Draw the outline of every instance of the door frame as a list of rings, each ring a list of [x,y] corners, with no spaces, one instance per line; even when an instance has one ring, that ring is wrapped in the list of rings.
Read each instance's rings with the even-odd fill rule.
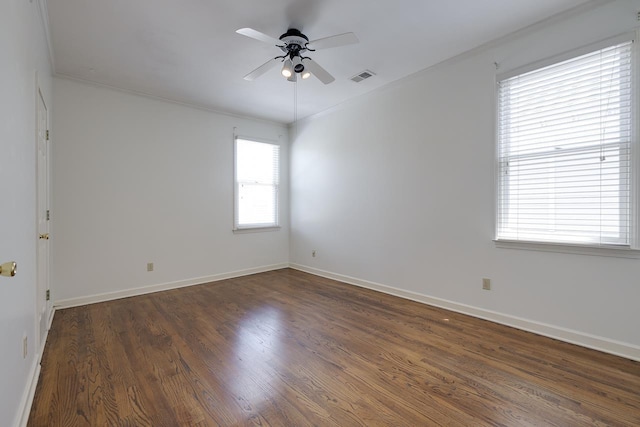
[[[53,311],[51,299],[46,300],[44,293],[50,289],[50,268],[51,246],[48,240],[44,258],[41,255],[39,246],[40,242],[39,236],[40,232],[39,217],[41,209],[50,211],[51,190],[50,181],[51,174],[50,139],[47,139],[46,133],[50,127],[49,109],[36,72],[35,115],[35,145],[36,199],[36,234],[36,280],[35,321],[35,334],[38,356],[41,357],[49,327],[51,323]],[[41,175],[39,155],[40,131],[44,134],[45,153],[44,176],[43,188],[41,188]],[[44,107],[44,125],[45,129],[41,129],[40,101]],[[46,219],[46,233],[50,233],[50,221]],[[41,191],[44,191],[44,201],[45,206],[41,206]],[[40,277],[44,269],[45,277]],[[40,284],[44,285],[42,290]]]

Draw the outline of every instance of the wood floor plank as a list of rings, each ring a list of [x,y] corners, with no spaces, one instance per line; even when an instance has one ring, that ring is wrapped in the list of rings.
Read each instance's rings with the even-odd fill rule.
[[[470,426],[636,426],[640,425],[640,363],[594,351],[475,318],[288,269],[283,269],[214,283],[57,311],[43,356],[42,369],[28,426]]]

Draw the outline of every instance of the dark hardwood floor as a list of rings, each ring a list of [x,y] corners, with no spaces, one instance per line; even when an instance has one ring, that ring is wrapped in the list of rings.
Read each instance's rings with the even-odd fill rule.
[[[203,285],[57,311],[43,357],[41,374],[29,422],[29,426],[309,426],[430,426],[434,425],[479,426],[553,425],[558,426],[640,426],[640,364],[496,324],[292,270],[286,269]]]

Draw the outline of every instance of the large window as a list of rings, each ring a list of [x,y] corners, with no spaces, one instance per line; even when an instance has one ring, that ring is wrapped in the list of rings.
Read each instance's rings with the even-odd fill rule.
[[[234,229],[250,229],[274,227],[278,226],[279,161],[279,146],[272,143],[260,142],[236,137],[235,142],[235,216]]]
[[[498,154],[497,241],[506,240],[604,246],[629,246],[631,242],[632,213],[632,116],[632,41],[621,43],[540,68],[515,75],[498,77]]]

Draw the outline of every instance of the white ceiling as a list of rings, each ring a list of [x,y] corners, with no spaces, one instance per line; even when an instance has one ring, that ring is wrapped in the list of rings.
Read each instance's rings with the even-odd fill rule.
[[[243,80],[243,76],[280,53],[279,49],[235,33],[238,28],[249,27],[277,38],[289,28],[298,28],[312,40],[346,32],[354,32],[360,40],[359,44],[318,51],[308,54],[337,79],[327,86],[313,78],[298,82],[298,119],[319,112],[522,28],[589,1],[579,0],[234,0],[47,0],[56,74],[80,79],[216,110],[287,123],[294,120],[294,84],[281,77],[278,66],[253,82]],[[378,75],[356,84],[348,79],[367,68]]]

